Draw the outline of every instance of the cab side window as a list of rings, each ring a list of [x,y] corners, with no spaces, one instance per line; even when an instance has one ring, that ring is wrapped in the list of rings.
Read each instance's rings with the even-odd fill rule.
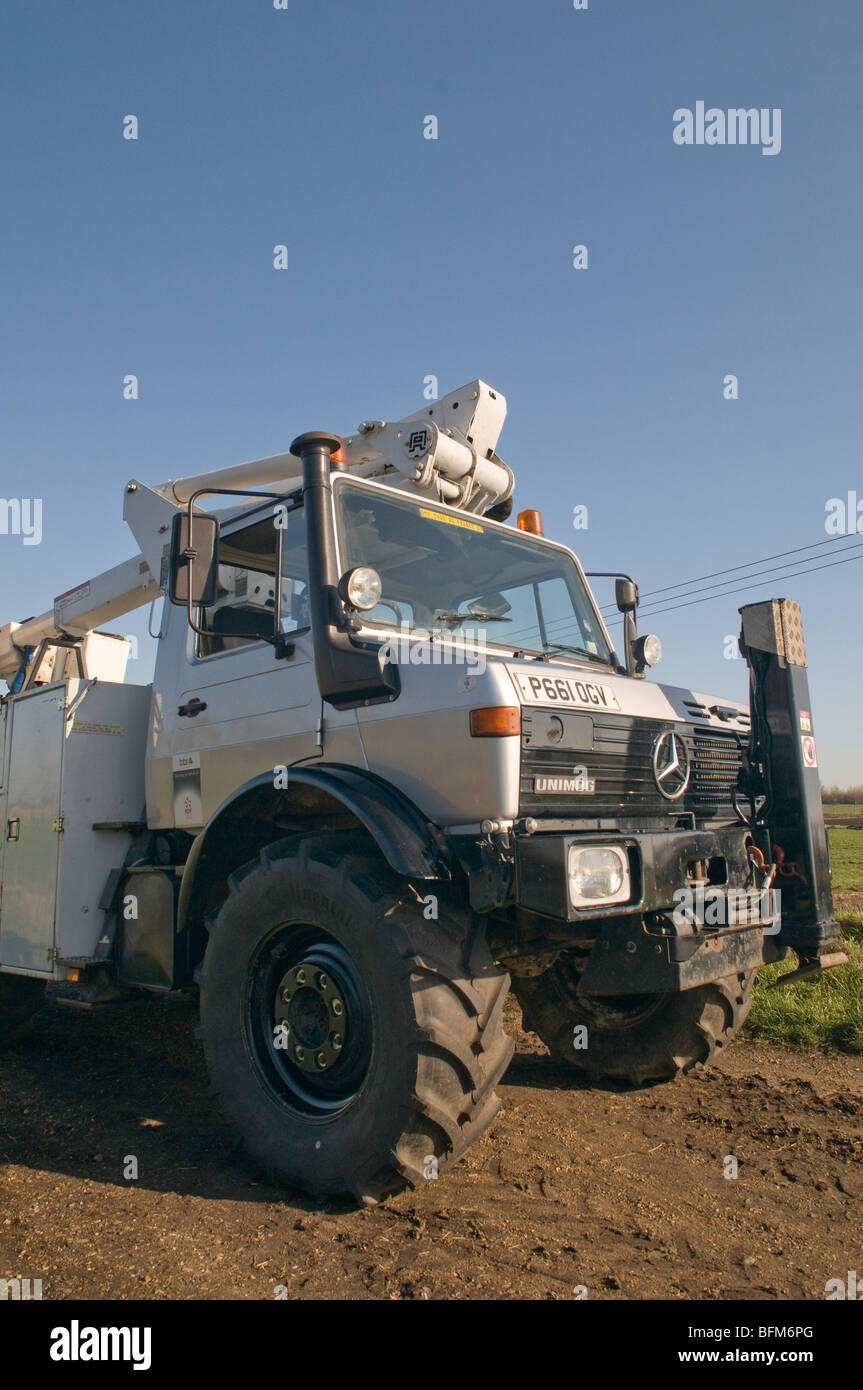
[[[258,520],[240,529],[228,530],[220,537],[218,594],[214,604],[200,611],[200,626],[207,629],[206,635],[198,635],[197,656],[202,658],[272,639],[275,635],[277,569],[280,534],[282,539],[282,561],[280,591],[280,631],[287,634],[309,627],[308,580],[305,516],[302,506],[286,511],[282,506],[268,511]]]

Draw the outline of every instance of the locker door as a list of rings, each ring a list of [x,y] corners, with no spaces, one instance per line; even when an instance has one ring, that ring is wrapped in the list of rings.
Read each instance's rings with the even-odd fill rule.
[[[3,885],[0,900],[0,965],[51,975],[54,969],[50,953],[54,945],[55,908],[61,835],[56,828],[60,811],[65,687],[59,686],[18,697],[12,702],[11,751],[4,825]]]

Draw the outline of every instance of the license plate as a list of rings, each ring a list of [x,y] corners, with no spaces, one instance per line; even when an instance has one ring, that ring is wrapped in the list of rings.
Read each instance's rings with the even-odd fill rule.
[[[542,676],[511,671],[523,701],[530,704],[551,705],[597,709],[620,710],[619,702],[612,688],[603,684],[562,675]]]

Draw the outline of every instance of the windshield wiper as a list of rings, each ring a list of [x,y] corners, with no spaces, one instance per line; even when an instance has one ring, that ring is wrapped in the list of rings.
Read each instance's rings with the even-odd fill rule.
[[[480,612],[437,614],[434,620],[436,622],[463,622],[472,618],[481,623],[493,621],[504,621],[509,622],[513,620],[502,615]]]
[[[603,658],[599,655],[584,648],[555,643],[545,643],[543,647],[543,653],[554,652],[560,652],[585,657],[593,662],[607,666],[611,664],[607,659]]]

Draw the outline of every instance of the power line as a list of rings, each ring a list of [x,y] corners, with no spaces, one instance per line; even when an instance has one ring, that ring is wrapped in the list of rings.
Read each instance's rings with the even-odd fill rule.
[[[668,592],[674,589],[687,588],[692,584],[699,583],[704,579],[716,578],[725,574],[729,574],[758,565],[765,564],[772,560],[833,544],[840,540],[849,539],[849,536],[834,536],[822,541],[805,546],[800,546],[785,552],[779,552],[773,555],[735,566],[726,568],[671,585],[648,591],[641,595],[642,599],[659,594]],[[614,605],[604,604],[602,608],[610,608]]]
[[[757,584],[738,586],[720,594],[715,594],[708,598],[694,599],[664,608],[653,609],[648,613],[639,615],[653,617],[685,607],[694,606],[712,601],[721,597],[728,597],[749,589],[761,587],[760,580]],[[792,575],[786,577],[794,578],[856,560],[863,559],[863,554],[857,553],[852,555],[847,555],[845,559],[833,561],[820,565],[797,571]],[[618,622],[622,622],[622,618],[606,625],[613,626]]]
[[[745,579],[762,579],[779,574],[783,571],[793,570],[797,564],[805,564],[816,557],[809,557],[805,561],[790,561],[782,566],[772,566],[765,570],[740,576]],[[723,588],[732,581],[727,579],[715,584],[705,586],[700,589],[686,589],[678,594],[668,595],[673,599],[688,598],[695,594],[706,593],[711,590]],[[863,549],[863,542],[847,547],[844,553]],[[606,605],[610,613],[614,611],[610,605]],[[784,575],[784,577],[793,577],[793,573]],[[756,561],[756,565],[765,561]],[[662,591],[651,591],[657,594]],[[742,566],[737,568],[746,568]]]
[[[819,557],[811,556],[801,561],[789,562],[782,566],[772,566],[762,572],[743,575],[743,579],[752,579],[758,582],[751,585],[735,585],[729,580],[699,589],[690,589],[679,594],[668,595],[672,599],[686,600],[686,602],[673,602],[663,607],[638,608],[641,617],[656,615],[701,602],[709,602],[710,598],[698,599],[693,596],[716,590],[723,591],[709,596],[713,598],[725,597],[757,587],[764,581],[781,576],[783,580],[790,579],[857,558],[863,558],[863,542],[854,542],[843,551],[845,559],[830,562],[824,565],[812,565],[810,561]],[[560,618],[547,619],[545,625],[548,632],[565,640],[565,635],[561,630],[561,625],[568,626],[574,622],[578,625],[575,614]],[[618,624],[621,620],[613,616],[610,625],[608,619],[616,610],[612,609],[607,613],[600,609],[607,626]],[[742,565],[730,568],[728,573],[749,567]],[[775,555],[749,564],[764,564]],[[655,594],[666,590],[650,591]],[[802,549],[812,549],[816,547],[809,546]],[[666,586],[670,589],[681,586]],[[824,543],[815,543],[818,547]],[[805,568],[796,568],[802,564]],[[691,584],[698,581],[686,581]]]
[[[669,595],[675,599],[684,599],[664,606],[638,610],[640,617],[651,617],[708,602],[760,587],[762,582],[784,571],[783,579],[791,579],[858,559],[863,559],[863,542],[857,543],[856,537],[840,536],[756,560],[647,592],[643,597],[665,593],[675,589],[684,589],[683,593]],[[687,586],[724,574],[729,575],[785,556],[816,549],[847,539],[854,539],[854,544],[845,548],[844,558],[821,565],[811,565],[810,561],[819,557],[811,556],[805,561],[794,561],[782,566],[773,566],[760,572],[740,576],[745,579],[755,579],[755,583],[725,587],[731,580],[693,590]],[[578,617],[575,613],[563,617],[547,619],[545,623],[548,632],[555,628],[554,636],[564,638],[568,636],[583,640]],[[612,605],[604,605],[599,609],[608,628],[622,623],[622,617],[609,620],[604,610],[616,611]],[[506,633],[505,645],[529,630],[522,627]],[[715,589],[723,590],[706,598],[694,598],[692,594],[704,594]],[[574,624],[575,630],[571,632],[559,631],[562,625],[566,628]],[[799,564],[804,564],[805,568],[795,568]]]

